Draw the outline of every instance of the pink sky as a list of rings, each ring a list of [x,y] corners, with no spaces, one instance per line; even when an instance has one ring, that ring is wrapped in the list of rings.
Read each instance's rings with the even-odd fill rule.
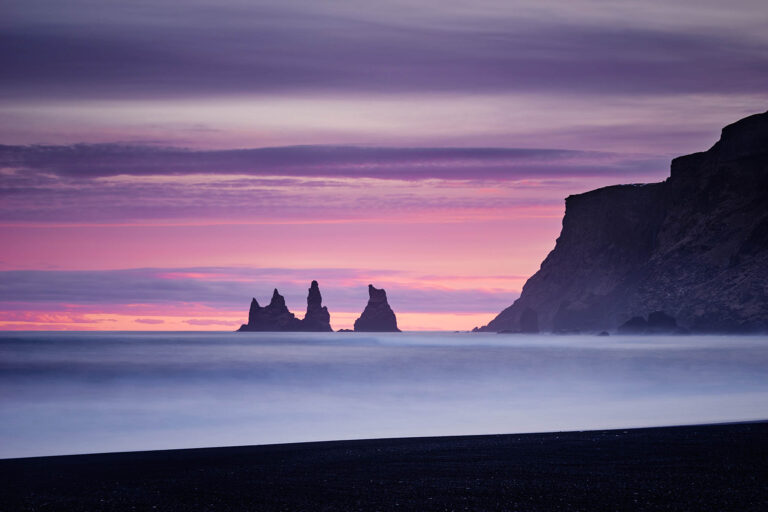
[[[0,96],[0,329],[236,329],[246,318],[250,297],[266,300],[277,286],[296,315],[302,316],[309,281],[318,279],[334,328],[349,328],[365,305],[367,283],[385,288],[402,328],[465,330],[487,322],[517,297],[526,278],[536,271],[558,236],[566,196],[613,184],[665,180],[671,157],[709,148],[723,126],[768,106],[768,11],[759,0],[619,3],[561,0],[477,1],[471,7],[449,2],[314,2],[303,1],[113,3],[84,0],[27,2],[10,0],[0,23],[4,43],[16,51],[3,53]]]
[[[167,269],[155,277],[159,281],[215,280],[240,284],[243,291],[240,309],[226,303],[218,307],[196,303],[198,296],[183,304],[175,297],[162,307],[122,302],[82,305],[36,299],[43,310],[0,313],[0,324],[5,328],[32,329],[225,329],[224,321],[234,328],[245,320],[250,294],[261,300],[267,299],[274,285],[289,296],[289,308],[302,315],[308,281],[318,278],[335,328],[349,328],[364,306],[367,282],[389,289],[390,303],[396,308],[403,295],[419,291],[426,311],[396,309],[402,329],[467,329],[488,321],[494,312],[516,297],[526,277],[536,270],[539,260],[551,249],[560,224],[563,206],[557,204],[533,207],[473,208],[470,212],[430,207],[411,207],[409,211],[381,209],[370,219],[350,220],[324,219],[321,204],[316,218],[309,221],[269,219],[245,219],[207,223],[191,220],[170,223],[92,224],[13,224],[0,227],[3,239],[9,241],[3,251],[2,266],[7,270],[49,272],[39,277],[44,287],[47,275],[73,270],[112,271],[118,269],[143,268]],[[212,279],[210,272],[185,271],[190,267],[249,269],[262,269],[275,279],[224,272]],[[429,312],[429,303],[443,294],[462,291],[465,304],[454,304],[456,310],[447,310],[444,304]],[[342,286],[357,291],[357,299],[333,292]],[[494,300],[482,299],[483,312],[476,309],[481,293],[492,293]],[[163,321],[152,324],[135,320],[149,318]],[[280,275],[283,268],[292,269],[290,278]],[[192,325],[186,323],[189,319],[206,320]],[[393,220],[381,220],[391,214]]]

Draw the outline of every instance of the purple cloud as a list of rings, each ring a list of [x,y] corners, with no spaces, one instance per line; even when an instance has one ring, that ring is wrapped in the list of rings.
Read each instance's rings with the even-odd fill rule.
[[[358,177],[402,179],[503,179],[529,177],[642,173],[668,167],[666,159],[644,155],[625,155],[603,152],[554,149],[502,148],[469,148],[459,147],[437,148],[329,146],[295,146],[232,150],[206,151],[111,144],[80,144],[68,146],[16,146],[0,145],[0,167],[16,168],[64,177],[86,178],[129,175],[244,174],[255,176]]]
[[[136,304],[163,306],[183,304],[197,304],[219,310],[246,310],[252,296],[267,304],[275,286],[284,295],[290,308],[300,316],[305,309],[307,288],[312,279],[319,280],[325,303],[332,311],[361,311],[367,301],[367,284],[372,280],[387,289],[391,304],[402,311],[419,312],[482,312],[495,311],[515,298],[516,292],[478,288],[450,289],[433,287],[435,282],[448,282],[452,276],[423,276],[393,271],[369,271],[361,269],[299,269],[206,267],[202,268],[113,270],[105,271],[0,271],[0,310],[19,310],[28,311],[49,309],[51,305],[64,305],[68,308],[83,306],[122,306]]]
[[[332,4],[325,8],[290,6],[241,6],[179,5],[172,2],[155,7],[156,16],[125,13],[123,7],[102,7],[99,18],[70,5],[56,24],[42,23],[22,5],[9,10],[12,22],[0,35],[0,46],[14,50],[0,53],[4,76],[0,89],[5,97],[144,98],[261,93],[428,92],[553,92],[573,94],[658,94],[724,92],[762,93],[768,78],[768,48],[758,32],[716,31],[711,26],[660,29],[662,18],[643,27],[617,17],[601,24],[595,19],[568,20],[552,15],[531,19],[508,9],[493,18],[461,15],[434,14],[430,20],[413,20],[401,15],[379,18],[375,9],[368,15]]]
[[[202,151],[103,144],[64,146],[0,146],[0,167],[8,169],[0,178],[0,220],[10,222],[124,222],[152,220],[201,219],[217,220],[260,219],[264,221],[302,219],[361,219],[375,212],[392,212],[488,211],[516,207],[544,206],[558,208],[573,188],[565,190],[564,182],[594,178],[609,183],[620,181],[654,181],[665,175],[668,164],[665,158],[555,149],[467,148],[415,148],[310,146],[214,151]],[[486,196],[476,191],[487,187],[506,188],[505,192]],[[375,186],[359,177],[380,180]]]

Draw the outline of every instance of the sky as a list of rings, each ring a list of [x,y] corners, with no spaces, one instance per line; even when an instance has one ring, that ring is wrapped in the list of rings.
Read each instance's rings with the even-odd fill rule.
[[[245,321],[251,296],[265,304],[277,286],[293,312],[302,317],[310,280],[317,279],[334,328],[349,328],[365,306],[368,283],[385,288],[402,330],[465,329],[484,324],[513,302],[554,244],[559,234],[566,196],[613,184],[665,180],[672,157],[710,148],[723,126],[768,107],[768,10],[763,0],[609,2],[601,0],[472,1],[185,1],[5,0],[0,14],[0,329],[147,330],[233,330]]]

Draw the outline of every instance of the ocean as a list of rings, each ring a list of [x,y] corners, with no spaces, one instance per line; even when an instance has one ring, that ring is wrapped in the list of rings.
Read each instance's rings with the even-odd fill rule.
[[[674,425],[768,419],[768,336],[584,336],[514,335],[433,332],[378,334],[350,333],[76,332],[1,332],[0,337],[0,458],[87,453],[369,438],[516,433]]]

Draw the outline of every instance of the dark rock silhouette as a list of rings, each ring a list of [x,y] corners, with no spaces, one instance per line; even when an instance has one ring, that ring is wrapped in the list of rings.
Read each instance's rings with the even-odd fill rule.
[[[308,291],[307,302],[307,308],[306,313],[301,323],[301,330],[305,331],[324,332],[333,332],[330,323],[330,315],[326,307],[322,306],[322,298],[317,281],[313,280]]]
[[[387,301],[386,293],[384,289],[377,289],[369,284],[368,288],[369,294],[369,300],[362,314],[354,323],[354,331],[361,332],[401,332],[398,328],[395,314],[392,310]]]
[[[672,317],[660,311],[649,313],[647,323],[649,331],[654,332],[675,332],[679,330],[676,320]]]
[[[720,140],[708,151],[673,159],[669,178],[662,183],[611,186],[568,197],[562,230],[554,249],[523,288],[520,298],[479,331],[521,331],[532,324],[529,311],[535,311],[539,330],[553,332],[578,330],[590,332],[610,331],[630,321],[639,325],[648,312],[662,311],[674,318],[678,326],[696,332],[768,332],[768,157],[768,112],[750,116],[724,128]]]
[[[645,318],[641,316],[635,316],[630,319],[618,328],[618,332],[624,334],[630,334],[645,333],[648,328],[648,324]]]
[[[322,306],[322,299],[317,281],[312,281],[307,298],[307,309],[304,319],[299,320],[287,308],[284,297],[275,288],[270,304],[265,307],[261,307],[256,299],[252,299],[249,312],[248,323],[241,326],[237,331],[298,331],[329,332],[333,331],[330,325],[330,316],[326,307]]]
[[[499,334],[524,334],[539,333],[538,322],[538,315],[534,310],[527,308],[521,315],[519,326],[519,328],[513,329],[503,329],[496,332]]]
[[[688,331],[678,326],[676,320],[672,317],[661,311],[657,311],[649,314],[648,319],[638,316],[633,317],[619,327],[617,331],[621,334],[683,334]]]
[[[271,300],[268,306],[261,307],[255,298],[252,299],[249,312],[248,323],[241,326],[237,331],[300,331],[302,326],[301,321],[296,318],[287,308],[284,297],[275,288]]]
[[[520,331],[523,333],[539,333],[538,320],[538,315],[534,310],[530,308],[526,308],[521,315],[520,324]]]

